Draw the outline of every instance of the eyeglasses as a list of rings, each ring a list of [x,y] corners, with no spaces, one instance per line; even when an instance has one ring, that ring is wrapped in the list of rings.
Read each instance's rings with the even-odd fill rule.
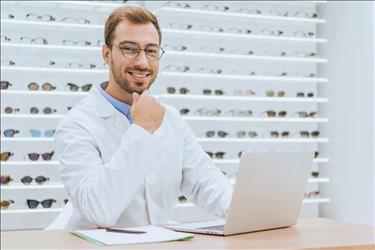
[[[77,91],[81,88],[82,91],[87,92],[92,88],[93,84],[91,84],[91,83],[80,86],[77,85],[73,83],[68,83],[67,82],[66,87],[67,90],[76,92]]]
[[[56,200],[52,199],[48,199],[41,201],[39,201],[31,199],[27,199],[27,204],[30,209],[34,209],[35,208],[40,204],[44,207],[42,208],[50,208],[55,201],[56,203]]]
[[[108,45],[113,45],[119,48],[121,51],[124,57],[130,59],[134,59],[139,56],[140,52],[144,51],[146,58],[150,60],[151,61],[158,61],[162,56],[165,52],[162,48],[156,45],[152,45],[148,46],[144,49],[141,49],[139,45],[138,44],[130,43],[125,42],[118,45],[111,43]]]
[[[48,42],[46,38],[40,37],[33,38],[29,37],[23,37],[25,36],[21,37],[20,38],[20,42],[22,43],[39,44],[44,44],[44,45],[48,44]]]
[[[1,41],[4,42],[10,42],[11,40],[12,39],[7,36],[3,35],[1,35]]]
[[[178,66],[172,65],[168,65],[166,66],[162,69],[166,71],[181,72],[187,72],[191,69],[190,68],[189,66]]]
[[[215,136],[216,134],[219,137],[224,138],[229,135],[227,132],[223,131],[207,131],[206,133],[206,137],[211,138]]]
[[[47,91],[51,91],[56,89],[57,88],[50,83],[47,82],[45,83],[41,86],[42,90]],[[35,82],[32,82],[28,84],[28,89],[32,91],[35,91],[39,89],[39,85]]]
[[[318,198],[318,197],[320,193],[319,191],[311,191],[307,193],[305,193],[305,197],[315,199],[313,198]]]
[[[296,31],[293,33],[295,37],[300,37],[311,38],[315,37],[315,33],[313,32],[308,32]]]
[[[54,153],[54,151],[50,151],[52,152],[41,153],[43,154],[35,153],[28,153],[28,158],[32,161],[37,161],[41,155],[42,157],[42,159],[46,161],[52,160],[51,159]]]
[[[89,24],[91,23],[90,20],[83,18],[66,17],[65,17],[61,19],[60,22],[69,23],[74,23],[85,24]]]
[[[26,19],[33,21],[42,21],[51,22],[56,20],[53,16],[49,15],[39,15],[32,13],[27,13],[25,17],[26,17]]]
[[[179,196],[178,199],[179,203],[186,203],[188,201],[186,197],[184,196]]]
[[[306,131],[300,131],[300,135],[302,138],[306,138],[310,137],[310,136],[314,138],[319,137],[320,133],[319,131],[314,131],[310,132]]]
[[[180,114],[182,115],[186,115],[191,111],[189,109],[185,108],[181,109],[180,110]]]
[[[9,182],[13,180],[9,175],[4,175],[6,176],[1,175],[1,185],[5,184],[3,185],[5,185],[9,183]]]
[[[189,30],[192,29],[193,26],[191,24],[181,23],[170,23],[169,26],[170,28],[177,29]]]
[[[1,161],[5,161],[9,160],[10,157],[14,155],[12,152],[2,152],[1,155]]]
[[[314,93],[312,92],[306,93],[306,94],[302,92],[297,92],[296,96],[299,97],[306,97],[304,96],[309,97],[311,97],[309,98],[314,97]]]
[[[264,35],[275,36],[280,36],[284,34],[284,32],[280,30],[273,30],[267,29],[263,29],[259,32]]]
[[[317,178],[319,177],[319,171],[312,171],[311,174],[312,177]]]
[[[213,93],[216,95],[224,95],[224,91],[219,89],[213,91],[209,89],[203,89],[203,91],[202,91],[204,95],[211,95]]]
[[[184,45],[173,45],[165,44],[164,46],[165,50],[166,50],[169,51],[167,50],[183,51],[187,50],[187,47]]]
[[[7,129],[3,131],[3,135],[6,137],[13,137],[14,135],[19,133],[20,132],[19,130],[11,129]]]
[[[266,96],[269,97],[274,97],[276,95],[278,97],[283,97],[285,96],[285,92],[283,91],[278,91],[275,93],[276,92],[272,90],[268,90],[267,92],[266,90]]]
[[[228,32],[232,33],[245,34],[250,34],[253,32],[249,29],[243,28],[234,27],[230,27],[228,30]]]
[[[266,113],[268,117],[277,117],[275,116],[282,117],[286,117],[287,113],[286,111],[281,111],[277,112],[272,110],[268,110],[264,112]]]
[[[90,46],[92,42],[84,40],[78,40],[78,41],[67,39],[65,39],[62,41],[63,45],[72,46],[74,45],[79,46]]]
[[[230,8],[228,6],[224,6],[209,4],[204,5],[201,9],[205,10],[216,11],[222,11],[224,12],[229,10]]]
[[[12,200],[3,200],[1,201],[1,205],[0,205],[2,210],[5,209],[7,209],[10,205],[14,203],[14,201]]]
[[[165,6],[177,8],[191,8],[191,7],[188,3],[184,2],[176,1],[168,1]]]
[[[179,90],[179,93],[182,94],[186,94],[190,92],[190,90],[185,87],[181,87]],[[170,94],[175,94],[176,92],[176,88],[172,87],[167,87],[167,93]]]
[[[317,13],[309,12],[311,13],[306,12],[298,11],[295,12],[290,14],[290,16],[297,17],[302,17],[315,18],[317,17]]]
[[[236,133],[238,138],[243,138],[247,136],[247,135],[251,138],[256,138],[258,136],[257,132],[253,131],[239,131]]]
[[[221,69],[214,69],[202,67],[198,69],[194,72],[200,73],[211,74],[220,74],[224,71]]]
[[[7,89],[11,86],[13,85],[8,81],[1,81],[1,89],[3,90]]]
[[[43,113],[46,114],[51,114],[55,112],[57,112],[57,110],[55,109],[53,109],[49,107],[45,107],[44,109],[43,107]],[[39,113],[39,109],[37,107],[34,107],[30,108],[30,113],[33,114],[37,114]]]
[[[202,25],[198,27],[198,30],[202,31],[213,32],[220,32],[218,33],[224,32],[224,29],[222,27],[216,26]]]
[[[277,138],[281,136],[281,137],[286,138],[284,137],[289,137],[289,134],[291,134],[287,131],[280,132],[276,131],[272,131],[270,132],[271,138]]]
[[[254,96],[257,94],[252,90],[245,90],[239,89],[241,90],[234,90],[234,95],[239,96]]]
[[[18,108],[9,107],[5,107],[4,110],[4,112],[8,114],[12,113],[16,113],[20,111],[20,109]]]
[[[215,153],[211,152],[207,152],[206,150],[206,152],[211,158],[222,159],[224,158],[225,152],[217,152]]]
[[[252,14],[262,14],[262,11],[257,9],[253,9],[239,8],[241,9],[236,10],[241,13]]]
[[[72,68],[77,68],[88,69],[92,69],[96,68],[96,65],[91,63],[81,63],[71,62],[67,64],[67,67]]]
[[[39,176],[35,178],[35,179],[29,176],[23,176],[25,177],[21,178],[21,182],[26,185],[31,184],[34,179],[37,184],[44,184],[45,182],[49,180],[49,178],[43,176]]]
[[[251,117],[253,115],[253,111],[251,110],[240,110],[232,109],[228,111],[227,110],[226,115],[227,115],[235,117]]]
[[[41,137],[42,133],[40,130],[34,129],[30,129],[30,133],[32,137]],[[55,130],[53,129],[47,129],[49,130],[45,130],[43,134],[46,137],[53,137],[55,133]]]
[[[17,64],[13,61],[11,60],[1,60],[1,65],[4,66],[13,66]]]
[[[201,108],[197,110],[193,113],[200,116],[219,116],[222,112],[221,110],[217,109],[211,109]]]
[[[297,113],[299,117],[303,118],[307,118],[310,117],[314,118],[316,117],[318,113],[316,112],[311,112],[309,113],[305,111],[298,111]]]

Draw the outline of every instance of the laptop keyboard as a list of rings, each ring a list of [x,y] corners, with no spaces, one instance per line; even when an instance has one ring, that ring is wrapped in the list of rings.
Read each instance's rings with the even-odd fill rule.
[[[218,226],[202,227],[198,229],[201,229],[207,230],[220,231],[224,231],[224,225],[218,225]]]

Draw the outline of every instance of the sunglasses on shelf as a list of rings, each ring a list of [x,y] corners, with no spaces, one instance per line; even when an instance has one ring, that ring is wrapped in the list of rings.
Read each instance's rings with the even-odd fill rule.
[[[264,112],[266,113],[268,117],[286,117],[287,113],[286,111],[281,111],[277,112],[272,110],[268,110]]]
[[[286,138],[284,137],[289,137],[289,134],[291,134],[287,131],[280,132],[276,131],[272,131],[270,132],[271,138],[277,138],[281,137]]]
[[[47,83],[42,84],[41,88],[43,89],[41,90],[47,91],[51,91],[56,89],[57,88],[50,83],[46,82]],[[35,82],[30,82],[27,87],[28,87],[29,90],[34,91],[35,91],[39,89],[39,84]]]
[[[303,138],[309,138],[310,136],[314,138],[319,137],[320,133],[319,131],[314,131],[310,132],[306,131],[300,131],[300,136]]]
[[[29,208],[32,209],[36,208],[39,204],[41,204],[43,208],[50,208],[55,201],[56,203],[56,200],[52,199],[48,199],[41,201],[39,201],[31,199],[27,199],[26,202]]]
[[[70,91],[76,92],[77,91],[80,89],[85,92],[87,92],[91,89],[93,85],[90,83],[80,86],[76,84],[72,83],[67,83],[66,85],[66,89]]]
[[[55,109],[53,109],[49,107],[44,107],[46,108],[43,108],[42,112],[45,114],[51,114],[57,112],[57,110]],[[30,108],[30,113],[33,114],[37,114],[39,113],[39,109],[37,107],[34,107]]]
[[[312,171],[311,174],[312,177],[317,178],[319,177],[319,171]]]
[[[3,200],[1,201],[1,205],[0,205],[2,210],[5,209],[7,209],[10,205],[14,203],[14,201],[12,200]]]
[[[185,87],[181,87],[179,90],[179,93],[182,94],[186,94],[190,92],[190,90]],[[167,93],[170,94],[175,94],[176,92],[176,88],[172,87],[167,87]]]
[[[297,92],[296,96],[299,97],[305,97],[305,96],[310,98],[313,97],[314,97],[314,93],[313,92],[309,92],[305,94],[304,92]]]
[[[32,137],[41,137],[42,133],[40,130],[34,129],[30,129],[30,133]],[[55,133],[55,130],[53,129],[47,129],[49,130],[45,130],[43,134],[46,137],[53,137]]]
[[[25,176],[21,178],[21,182],[24,184],[31,184],[34,179],[37,184],[43,184],[50,179],[48,177],[40,176],[36,177],[35,179],[29,176]]]
[[[43,154],[35,153],[28,153],[28,158],[32,161],[37,161],[39,158],[41,156],[43,160],[47,161],[51,160],[52,157],[54,153],[54,151],[50,151],[52,152],[41,153]]]
[[[4,112],[8,114],[15,113],[19,112],[21,110],[19,108],[7,107],[5,107],[4,110]]]
[[[20,132],[19,130],[11,129],[7,129],[3,131],[4,138],[5,137],[13,137],[14,135],[19,133]]]
[[[285,96],[285,92],[283,91],[278,91],[276,92],[272,90],[268,90],[267,92],[266,90],[266,96],[268,97],[272,97],[276,96],[279,97],[283,97]]]
[[[9,183],[9,182],[13,180],[9,175],[3,175],[5,176],[1,175],[1,185],[5,185]]]
[[[8,81],[1,81],[1,90],[5,90],[9,88],[9,87],[13,85]]]
[[[1,161],[5,161],[9,160],[10,157],[14,155],[12,152],[2,152],[1,155]]]
[[[206,151],[206,152],[211,158],[222,159],[224,158],[225,152],[217,152],[215,153]]]
[[[312,191],[305,193],[305,197],[310,199],[311,197],[311,199],[318,198],[318,197],[320,193],[319,191]]]
[[[238,131],[236,134],[238,138],[243,138],[247,136],[249,136],[251,138],[255,138],[259,135],[254,131]]]
[[[202,91],[204,95],[209,95],[213,94],[218,95],[224,95],[224,91],[219,89],[215,90],[207,89],[203,89],[203,91]]]
[[[207,131],[206,133],[206,137],[210,138],[215,136],[216,135],[222,138],[224,138],[228,135],[230,135],[227,132],[223,131]]]

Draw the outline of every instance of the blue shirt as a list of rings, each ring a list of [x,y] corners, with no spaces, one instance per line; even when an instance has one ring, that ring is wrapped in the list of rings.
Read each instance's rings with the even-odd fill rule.
[[[104,82],[98,86],[97,87],[100,93],[120,112],[124,115],[125,115],[131,125],[132,121],[130,110],[131,106],[114,98],[105,91],[102,87],[102,86],[106,88],[108,84],[108,82]]]

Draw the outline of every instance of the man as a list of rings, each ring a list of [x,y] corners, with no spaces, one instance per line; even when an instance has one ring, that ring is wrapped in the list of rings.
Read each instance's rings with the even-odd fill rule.
[[[203,150],[197,142],[191,130],[180,116],[177,110],[169,106],[160,104],[149,92],[149,88],[156,78],[159,70],[159,60],[163,52],[161,48],[161,33],[156,17],[144,8],[123,6],[113,11],[107,20],[105,26],[105,44],[102,49],[102,55],[109,68],[109,81],[95,88],[62,119],[58,126],[55,139],[61,177],[70,199],[67,207],[71,210],[63,227],[70,229],[105,227],[120,227],[167,223],[169,214],[181,192],[197,205],[224,218],[229,205],[232,193],[232,186]]]

